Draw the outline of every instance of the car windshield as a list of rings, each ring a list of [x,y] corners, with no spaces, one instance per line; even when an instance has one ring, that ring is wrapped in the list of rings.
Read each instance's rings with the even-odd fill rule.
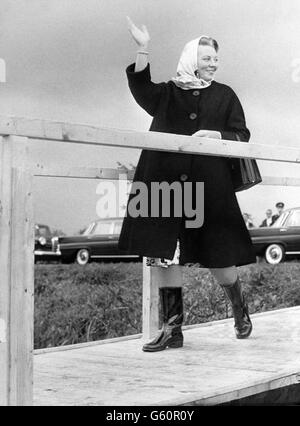
[[[94,221],[93,223],[89,224],[85,230],[82,234],[83,235],[88,235],[92,232],[91,231],[95,225]]]
[[[39,237],[43,237],[47,238],[51,237],[51,233],[49,227],[45,226],[36,225],[35,228],[35,236]]]

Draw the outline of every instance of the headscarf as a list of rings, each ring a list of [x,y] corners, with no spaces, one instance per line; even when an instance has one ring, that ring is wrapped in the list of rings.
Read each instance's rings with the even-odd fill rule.
[[[202,37],[211,38],[207,36],[203,35],[192,40],[186,44],[181,54],[179,62],[177,68],[177,73],[176,77],[173,77],[172,80],[177,86],[185,90],[194,89],[203,89],[209,87],[212,81],[208,82],[196,76],[194,72],[198,70],[197,59],[199,42]]]

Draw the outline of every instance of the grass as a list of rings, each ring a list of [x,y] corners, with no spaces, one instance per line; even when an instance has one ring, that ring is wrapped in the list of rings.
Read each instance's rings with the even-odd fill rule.
[[[142,263],[93,263],[85,266],[54,264],[35,264],[35,330],[34,345],[36,349],[84,342],[133,334],[140,333],[142,325]],[[300,262],[288,262],[273,266],[261,263],[239,267],[240,278],[244,288],[251,313],[300,305]],[[221,289],[212,278],[208,270],[188,266],[184,271],[184,298],[185,324],[193,324],[221,319],[231,316],[231,312]]]

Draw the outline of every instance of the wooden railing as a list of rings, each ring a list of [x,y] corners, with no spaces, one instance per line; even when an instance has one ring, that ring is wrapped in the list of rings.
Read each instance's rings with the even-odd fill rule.
[[[60,167],[50,167],[42,161],[33,161],[30,149],[32,139],[43,141],[58,141],[62,143],[86,145],[86,153],[91,145],[100,147],[104,146],[156,150],[182,153],[253,158],[264,160],[295,163],[300,162],[300,152],[298,148],[265,144],[236,142],[154,132],[141,132],[101,128],[95,126],[11,117],[0,117],[0,278],[0,405],[31,405],[33,390],[33,306],[34,284],[34,228],[32,183],[34,176],[109,179],[119,179],[120,170],[97,167],[84,168],[77,164],[70,164],[70,158]],[[148,339],[158,329],[158,288],[163,277],[159,268],[148,268],[143,266],[143,336]],[[285,185],[300,186],[300,179],[263,176],[263,185]]]

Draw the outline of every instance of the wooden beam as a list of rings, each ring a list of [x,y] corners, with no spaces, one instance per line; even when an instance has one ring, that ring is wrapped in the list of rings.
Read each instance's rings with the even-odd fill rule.
[[[143,339],[147,340],[153,337],[157,331],[159,327],[159,297],[158,282],[153,279],[153,268],[146,266],[146,259],[144,256],[143,261],[143,299],[142,303],[143,307],[142,317],[143,321],[142,326]]]
[[[262,176],[262,183],[259,185],[263,185],[282,186],[292,186],[299,187],[300,185],[300,178],[286,177],[280,177],[266,176]]]
[[[127,170],[109,168],[79,167],[49,167],[38,165],[30,167],[35,177],[54,177],[67,178],[94,179],[117,180],[132,180],[134,175],[134,170]],[[300,186],[300,178],[288,177],[282,177],[264,176],[263,174],[260,185],[289,186]]]
[[[12,154],[6,138],[1,138],[0,143],[0,269],[1,273],[0,286],[0,369],[0,406],[7,406],[9,401],[9,330],[8,326],[9,322],[10,280],[10,275],[11,271],[10,266],[11,254],[10,249],[11,227],[11,198],[12,172],[11,168]]]
[[[12,174],[12,217],[11,240],[11,269],[10,312],[9,326],[10,336],[10,384],[9,405],[17,406],[32,405],[33,393],[33,308],[34,282],[34,229],[32,191],[32,177],[29,173],[22,170],[14,168]]]
[[[0,288],[0,368],[1,372],[0,379],[0,405],[11,405],[16,406],[32,404],[33,350],[33,297],[34,275],[34,229],[32,191],[32,175],[21,167],[26,165],[26,151],[27,145],[25,140],[15,137],[8,137],[0,139],[0,169],[1,173],[0,194],[0,266],[1,273]],[[19,168],[11,167],[17,164]]]
[[[31,169],[34,175],[38,177],[53,177],[70,178],[93,179],[118,180],[132,180],[134,175],[134,170],[129,170],[108,168],[80,167],[49,167],[38,165],[36,166],[32,165]]]
[[[154,150],[194,154],[199,154],[217,156],[237,157],[254,158],[263,160],[296,163],[300,163],[300,150],[299,148],[274,145],[274,141],[270,141],[270,144],[259,144],[255,142],[247,143],[233,141],[209,139],[189,136],[156,132],[140,132],[129,130],[123,130],[104,128],[89,125],[59,122],[34,119],[0,116],[0,135],[16,135],[29,137],[33,139],[40,139],[92,145]]]
[[[156,334],[159,326],[159,287],[182,287],[182,267],[174,265],[168,270],[164,268],[146,266],[146,258],[143,258],[143,339],[150,339]]]

